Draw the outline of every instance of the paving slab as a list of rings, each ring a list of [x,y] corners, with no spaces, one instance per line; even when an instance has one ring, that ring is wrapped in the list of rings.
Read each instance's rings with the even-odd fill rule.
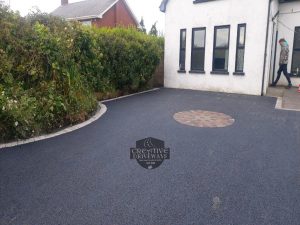
[[[295,88],[287,89],[284,87],[279,87],[269,87],[267,92],[267,96],[276,97],[278,98],[279,103],[277,108],[281,109],[290,110],[300,111],[300,93],[298,92],[298,88]]]
[[[297,88],[292,88],[292,89],[284,91],[283,100],[283,108],[291,109],[300,110],[300,93],[299,93]]]

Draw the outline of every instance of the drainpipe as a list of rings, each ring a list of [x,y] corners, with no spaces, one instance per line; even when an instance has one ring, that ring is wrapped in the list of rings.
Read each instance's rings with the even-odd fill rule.
[[[274,51],[274,34],[276,23],[274,21],[277,16],[278,16],[279,12],[279,10],[272,19],[273,26],[272,27],[272,34],[271,38],[272,36],[271,50],[270,61],[269,72],[271,72],[272,66],[272,57],[274,53],[273,51]],[[274,82],[274,67],[273,69],[273,73],[272,82]],[[276,41],[275,43],[277,43],[277,38],[278,32],[276,32]],[[277,44],[275,44],[275,52],[276,50]],[[275,62],[274,60],[274,64],[275,66]],[[275,54],[276,56],[276,51]]]
[[[275,43],[275,49],[274,54],[273,67],[272,82],[273,83],[275,79],[275,68],[276,64],[277,50],[278,34],[278,26],[277,28],[276,25],[276,23],[274,21],[277,16],[278,18],[279,12],[279,10],[272,19],[274,27],[273,29],[275,29],[275,26],[276,28],[276,32]]]
[[[266,33],[265,48],[264,59],[263,74],[262,83],[261,92],[261,96],[265,95],[264,94],[264,88],[265,78],[267,58],[268,41],[269,33],[270,18],[270,14],[271,4],[272,0],[269,0],[268,12]]]
[[[278,35],[278,29],[276,32],[275,48],[274,60],[273,65],[273,71],[272,80],[272,84],[275,80],[275,71],[276,63],[277,53],[277,49]]]

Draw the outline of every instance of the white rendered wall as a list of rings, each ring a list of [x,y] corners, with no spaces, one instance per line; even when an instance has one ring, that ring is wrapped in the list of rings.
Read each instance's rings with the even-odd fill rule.
[[[263,70],[265,48],[266,32],[268,9],[269,0],[219,0],[205,3],[193,4],[193,0],[170,0],[167,6],[166,15],[166,23],[165,36],[166,40],[165,47],[165,87],[215,91],[259,95],[261,94]],[[215,75],[209,74],[212,70],[214,27],[221,25],[231,25],[230,34],[229,65],[228,67],[229,75]],[[206,74],[190,74],[191,50],[191,33],[193,27],[206,27],[206,39],[205,68]],[[244,68],[245,76],[239,76],[233,75],[235,68],[236,45],[237,37],[237,25],[241,23],[246,23],[247,25]],[[186,74],[182,74],[177,72],[179,68],[179,53],[180,29],[187,29],[186,62]]]
[[[278,20],[278,31],[279,35],[278,38],[285,38],[288,42],[290,47],[290,51],[288,68],[288,72],[292,71],[291,70],[292,58],[293,51],[294,37],[294,31],[296,26],[300,26],[300,1],[296,2],[293,2],[280,4],[279,8],[280,12],[280,14]],[[275,79],[277,75],[276,71],[278,70],[279,66],[280,47],[278,43],[277,43],[276,68],[275,75]],[[285,78],[282,73],[282,76],[279,82],[279,85],[287,85],[287,83],[286,78]],[[293,76],[292,81],[293,85],[296,86],[300,85],[300,78],[294,78]],[[298,12],[296,13],[292,13],[290,12]],[[287,13],[291,13],[291,14],[285,14]]]

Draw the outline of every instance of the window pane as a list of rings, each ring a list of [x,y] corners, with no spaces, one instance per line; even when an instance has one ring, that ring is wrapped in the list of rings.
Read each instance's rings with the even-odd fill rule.
[[[181,30],[180,33],[180,48],[179,65],[179,69],[181,70],[185,70],[185,57],[186,51],[185,53],[186,45],[186,30]]]
[[[245,30],[246,30],[244,26],[243,27],[241,26],[238,28],[240,29],[239,38],[239,46],[244,46],[245,44]]]
[[[197,70],[204,71],[204,64],[205,50],[203,49],[194,49],[192,53],[192,59],[190,60],[192,60],[191,64],[192,62],[191,69],[193,70]]]
[[[216,31],[216,47],[228,47],[229,37],[229,28],[218,28]]]
[[[181,32],[181,48],[185,48],[186,46],[186,32],[187,31],[183,30]]]
[[[215,49],[214,58],[214,63],[213,61],[214,69],[215,70],[227,70],[228,68],[228,62],[229,50],[227,49]]]
[[[300,76],[300,51],[294,51],[293,56],[292,74],[295,76]]]
[[[244,54],[245,50],[243,49],[238,49],[237,52],[237,56],[236,61],[237,59],[236,66],[236,71],[239,72],[243,72],[244,66]]]
[[[180,65],[179,66],[180,70],[185,70],[185,50],[183,49],[184,50],[180,50]]]
[[[295,30],[295,39],[294,42],[295,40],[294,44],[295,42],[294,46],[294,50],[296,48],[300,49],[300,27],[297,27]]]
[[[194,30],[193,33],[194,31],[193,36],[194,34],[194,40],[193,47],[196,48],[204,48],[205,46],[205,30]]]
[[[86,26],[92,26],[92,21],[91,20],[87,20],[85,21],[81,21],[82,24]]]

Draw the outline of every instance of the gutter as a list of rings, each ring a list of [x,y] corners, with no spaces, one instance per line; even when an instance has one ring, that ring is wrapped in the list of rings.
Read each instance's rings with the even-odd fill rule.
[[[160,7],[159,7],[161,12],[165,13],[166,11],[166,6],[168,2],[168,0],[163,0],[160,5]]]
[[[102,17],[103,16],[95,15],[90,15],[88,16],[84,16],[72,18],[66,18],[67,21],[78,20],[84,20],[95,19],[99,18],[100,20]]]
[[[267,55],[268,43],[269,33],[270,17],[271,4],[272,0],[269,0],[268,12],[267,23],[266,32],[265,49],[264,58],[263,75],[262,79],[261,96],[265,95],[264,94],[264,87],[266,72]]]

